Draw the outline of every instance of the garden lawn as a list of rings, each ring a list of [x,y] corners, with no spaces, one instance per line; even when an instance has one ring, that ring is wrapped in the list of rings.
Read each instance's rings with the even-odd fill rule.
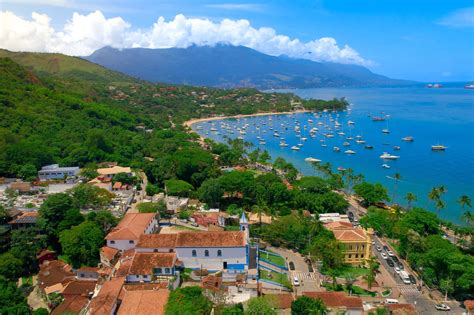
[[[281,256],[275,253],[271,252],[265,253],[267,252],[261,252],[260,254],[260,258],[264,260],[268,261],[276,265],[284,267],[286,266],[285,259]]]
[[[370,296],[374,297],[378,294],[375,292],[369,291],[353,284],[352,289],[352,295],[365,296]],[[323,283],[323,287],[324,287],[329,291],[343,291],[348,294],[349,294],[350,290],[349,289],[346,285],[337,284],[335,290],[334,288],[332,284],[333,283]]]
[[[345,267],[335,270],[336,272],[336,276],[340,278],[344,278],[349,275],[351,275],[355,278],[356,278],[367,275],[369,271],[369,269],[368,268],[364,268],[349,266],[345,266]],[[330,275],[329,274],[322,272],[326,275]]]
[[[261,269],[260,270],[260,278],[275,282],[280,284],[287,288],[291,289],[291,285],[287,274],[285,273],[275,273],[277,272]]]

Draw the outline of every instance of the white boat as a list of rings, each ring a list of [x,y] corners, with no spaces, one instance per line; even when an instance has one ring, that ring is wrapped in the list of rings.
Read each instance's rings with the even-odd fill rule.
[[[302,147],[303,145],[303,143],[298,143],[297,146]]]
[[[390,166],[386,164],[382,164],[382,167],[386,169],[390,169]]]
[[[365,140],[360,139],[355,141],[357,142],[355,143],[360,144],[364,144],[365,142]]]
[[[305,162],[316,163],[322,162],[320,161],[322,160],[311,157],[305,158]]]
[[[440,144],[436,145],[432,145],[431,148],[434,151],[445,151],[443,150],[447,149],[447,147],[443,145],[439,145]]]
[[[209,130],[212,131],[217,131],[217,129],[213,127]]]
[[[388,134],[389,132],[390,134],[390,130],[387,128],[383,129],[382,128],[382,133]]]
[[[308,139],[305,137],[301,137],[302,142],[303,141],[306,141]]]
[[[301,149],[297,146],[293,146],[292,145],[291,150],[299,150]]]
[[[382,159],[384,159],[395,160],[400,158],[400,156],[392,155],[386,152],[382,152],[384,153],[379,157]]]
[[[345,140],[353,140],[354,138],[350,136],[345,138],[347,139]]]
[[[347,150],[343,153],[351,155],[356,154],[356,152],[352,150]]]
[[[320,146],[324,147],[327,147],[327,144],[324,143]]]
[[[344,141],[343,146],[350,146],[350,143],[349,142],[345,142]]]
[[[356,123],[350,120],[348,122],[349,125],[353,125]]]
[[[238,136],[237,139],[242,140],[244,140],[244,137],[240,136]]]
[[[342,136],[346,134],[343,132],[337,132],[339,133],[337,134]]]
[[[340,151],[340,148],[338,147],[333,147],[333,151],[338,152]]]
[[[259,144],[264,145],[266,144],[266,141],[262,140],[261,141],[260,139]]]
[[[414,141],[414,138],[411,136],[408,136],[401,139],[403,140],[401,141],[412,142]]]
[[[202,130],[202,126],[199,126],[195,129],[199,130]]]

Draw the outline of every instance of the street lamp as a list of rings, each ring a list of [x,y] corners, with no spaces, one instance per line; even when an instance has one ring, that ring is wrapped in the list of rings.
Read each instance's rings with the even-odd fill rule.
[[[420,291],[422,291],[423,287],[423,280],[422,276],[423,268],[422,266],[419,267],[420,275]]]

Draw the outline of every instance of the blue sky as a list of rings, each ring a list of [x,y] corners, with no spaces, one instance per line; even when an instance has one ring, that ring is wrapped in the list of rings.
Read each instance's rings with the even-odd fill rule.
[[[184,39],[175,37],[164,40],[161,36],[174,32],[180,34],[176,27],[179,23],[168,25],[158,33],[150,31],[161,15],[166,23],[175,19],[176,15],[184,14],[183,23],[193,18],[193,28],[199,27],[199,20],[208,20],[214,23],[221,23],[223,19],[237,20],[246,19],[250,26],[240,25],[240,32],[254,33],[245,42],[237,39],[238,34],[222,35],[231,42],[250,46],[263,52],[274,54],[286,53],[295,57],[304,57],[304,49],[317,51],[324,50],[320,55],[312,54],[319,60],[364,64],[375,72],[395,78],[411,79],[422,81],[461,81],[474,80],[474,7],[472,1],[404,0],[365,1],[345,0],[317,1],[289,1],[277,0],[269,2],[219,1],[147,1],[143,0],[131,1],[15,0],[1,0],[0,11],[8,11],[21,20],[11,20],[13,24],[24,25],[25,32],[40,28],[37,24],[25,24],[30,21],[32,12],[43,14],[48,19],[38,18],[34,22],[54,29],[55,33],[45,30],[46,39],[30,45],[28,37],[22,33],[24,41],[0,40],[0,45],[7,49],[56,51],[75,54],[65,47],[71,48],[80,39],[80,45],[95,49],[103,43],[125,47],[134,46],[148,47],[183,46],[190,44]],[[73,26],[65,27],[75,11],[84,17],[97,10],[106,18],[95,16],[96,28],[90,28],[93,34],[95,29],[106,30],[117,28],[117,32],[105,31],[104,37],[82,34],[80,22],[88,23],[86,18],[77,20]],[[215,41],[221,39],[222,23],[214,34],[205,39],[206,28],[195,35],[193,41]],[[274,36],[253,31],[263,27],[273,28],[275,35],[287,36],[274,45]],[[298,49],[291,47],[286,37],[292,40],[297,39],[302,43]],[[331,44],[317,40],[327,37],[335,40]],[[126,30],[128,34],[126,39],[120,37]],[[344,51],[345,44],[351,47]],[[120,17],[120,21],[110,19]],[[42,38],[36,33],[35,38]]]

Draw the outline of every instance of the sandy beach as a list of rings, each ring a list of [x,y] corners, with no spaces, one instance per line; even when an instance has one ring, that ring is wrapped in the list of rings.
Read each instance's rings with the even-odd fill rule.
[[[286,115],[298,113],[311,112],[310,110],[294,110],[296,111],[278,112],[263,112],[252,114],[241,115],[229,116],[219,116],[204,118],[198,118],[189,120],[184,122],[183,126],[191,128],[193,124],[201,122],[202,122],[227,119],[233,119],[249,117],[263,116],[276,115]]]

